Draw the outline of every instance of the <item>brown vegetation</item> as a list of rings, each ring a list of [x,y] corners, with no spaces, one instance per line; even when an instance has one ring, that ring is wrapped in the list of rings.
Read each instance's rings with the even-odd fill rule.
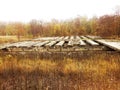
[[[19,41],[17,37],[18,36],[0,36],[0,43],[1,45],[5,43],[10,43]],[[20,41],[29,40],[30,38],[25,37],[21,36],[20,39]]]
[[[120,58],[119,54],[114,55],[110,54],[104,54],[98,55],[100,54],[93,55],[90,57],[82,59],[82,55],[80,59],[74,59],[66,58],[61,60],[51,59],[48,60],[44,59],[38,59],[37,56],[33,59],[27,58],[15,58],[18,56],[14,56],[9,54],[10,55],[2,56],[0,58],[0,84],[1,90],[21,90],[19,89],[26,90],[67,90],[65,89],[72,90],[86,90],[90,89],[91,90],[119,90],[120,88]]]
[[[55,20],[55,19],[50,22],[46,22],[35,20],[30,21],[32,22],[26,23],[17,22],[13,23],[5,23],[1,22],[0,25],[0,35],[17,35],[18,39],[19,40],[20,40],[20,36],[29,37],[47,36],[55,36],[78,35],[86,35],[86,34],[102,36],[107,37],[120,37],[120,14],[116,14],[114,15],[105,15],[98,18],[96,17],[94,17],[90,19],[86,18],[88,17],[83,17],[79,16],[73,19],[62,21]]]

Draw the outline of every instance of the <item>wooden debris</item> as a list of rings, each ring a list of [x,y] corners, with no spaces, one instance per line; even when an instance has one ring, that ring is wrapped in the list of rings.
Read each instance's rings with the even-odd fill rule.
[[[57,43],[56,46],[58,46],[62,47],[64,45],[65,41],[61,41]]]
[[[87,35],[86,37],[90,38],[91,39],[101,39],[101,37],[99,36],[93,36]]]
[[[109,47],[110,48],[115,50],[120,51],[120,40],[119,42],[109,41],[105,40],[101,39],[103,40],[95,40],[98,42],[104,45]]]
[[[91,45],[95,46],[100,44],[98,44],[98,43],[84,36],[81,36],[85,41]]]
[[[70,40],[73,40],[74,38],[74,36],[72,36],[71,35]]]
[[[67,36],[63,39],[66,40],[70,39],[69,38],[69,36]]]
[[[89,36],[69,36],[63,37],[65,36],[57,37],[44,37],[36,39],[34,39],[30,41],[25,41],[13,43],[10,44],[0,45],[0,50],[4,50],[7,49],[9,51],[23,51],[21,50],[26,51],[41,51],[39,52],[44,51],[49,52],[49,51],[51,52],[58,51],[62,52],[61,51],[65,52],[64,51],[70,52],[68,51],[74,51],[91,50],[108,50],[110,48],[115,50],[120,51],[120,41],[112,40],[99,39],[97,39],[101,37],[96,36],[91,36],[87,35]],[[105,49],[103,48],[104,46],[105,48]]]
[[[64,38],[64,36],[57,38],[56,41],[62,41]]]
[[[32,46],[40,47],[50,42],[48,41],[43,41],[45,42],[40,42]]]
[[[68,43],[68,46],[73,46],[73,41],[71,39]]]
[[[51,47],[55,44],[58,42],[57,41],[52,41],[50,42],[44,46]]]
[[[81,38],[80,40],[80,44],[81,46],[85,46],[86,44]]]

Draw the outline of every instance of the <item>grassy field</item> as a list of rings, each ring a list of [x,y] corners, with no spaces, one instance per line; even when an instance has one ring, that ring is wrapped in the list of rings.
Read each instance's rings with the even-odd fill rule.
[[[0,84],[1,88],[0,90],[67,90],[65,89],[72,90],[120,90],[120,56],[118,55],[102,54],[100,55],[98,54],[91,56],[91,58],[82,59],[82,58],[75,60],[77,59],[75,59],[66,58],[62,60],[48,59],[50,60],[43,59],[39,59],[33,58],[35,59],[25,58],[20,58],[22,59],[17,58],[16,57],[9,54],[10,55],[2,56],[0,58]]]
[[[17,36],[0,36],[0,44],[7,43],[15,42],[19,41]],[[20,37],[20,41],[26,40],[29,39],[22,36]]]

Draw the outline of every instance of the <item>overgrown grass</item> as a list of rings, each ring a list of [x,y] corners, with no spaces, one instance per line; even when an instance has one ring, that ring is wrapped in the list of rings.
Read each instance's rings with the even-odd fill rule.
[[[118,55],[110,55],[112,54],[107,55],[101,54],[102,55],[97,54],[99,55],[92,56],[88,59],[89,58],[83,59],[81,58],[77,60],[75,59],[66,58],[63,60],[55,60],[37,59],[39,58],[35,59],[26,58],[18,59],[15,57],[11,55],[7,55],[2,57],[0,57],[0,79],[1,90],[8,88],[6,87],[12,87],[8,90],[13,90],[13,89],[14,87],[15,89],[14,90],[17,90],[16,88],[20,88],[23,90],[26,90],[26,88],[29,90],[43,90],[47,89],[54,90],[67,90],[65,89],[72,90],[119,90],[120,88],[120,56]],[[12,85],[11,83],[12,81]]]

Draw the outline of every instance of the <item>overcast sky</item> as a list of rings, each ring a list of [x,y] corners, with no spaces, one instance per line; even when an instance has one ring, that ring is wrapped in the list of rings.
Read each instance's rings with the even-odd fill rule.
[[[78,16],[78,15],[82,16],[86,16],[90,18],[90,17],[95,16],[100,16],[106,14],[110,14],[114,13],[114,10],[116,6],[120,5],[120,0],[0,0],[0,21],[7,21],[5,22],[14,21],[29,22],[30,20],[35,19],[40,20],[49,21],[54,18],[59,20],[63,20],[71,18],[74,18]]]

